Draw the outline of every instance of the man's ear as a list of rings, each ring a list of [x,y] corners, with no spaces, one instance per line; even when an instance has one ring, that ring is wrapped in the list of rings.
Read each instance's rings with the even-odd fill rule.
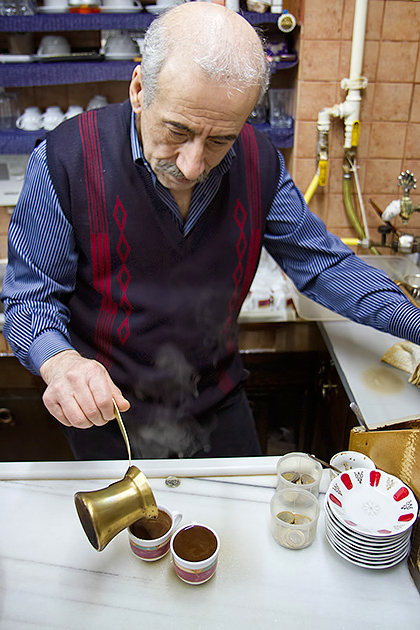
[[[141,110],[142,102],[143,98],[142,89],[142,74],[141,65],[137,65],[134,69],[131,82],[129,88],[129,96],[131,104],[133,110],[136,114],[140,114]]]

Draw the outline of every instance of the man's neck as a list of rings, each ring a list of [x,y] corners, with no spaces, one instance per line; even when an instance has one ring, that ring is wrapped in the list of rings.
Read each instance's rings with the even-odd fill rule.
[[[185,223],[187,218],[190,206],[192,195],[193,189],[189,189],[184,191],[177,191],[169,190],[177,203],[183,219]]]

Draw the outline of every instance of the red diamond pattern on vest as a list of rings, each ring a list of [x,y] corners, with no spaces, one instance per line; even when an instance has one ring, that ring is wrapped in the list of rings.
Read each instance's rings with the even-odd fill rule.
[[[121,345],[125,344],[130,335],[129,319],[133,309],[131,304],[127,297],[126,293],[131,280],[131,275],[126,265],[126,261],[129,255],[131,248],[126,239],[124,232],[127,216],[126,212],[118,196],[113,215],[115,221],[120,231],[120,236],[117,247],[117,252],[122,262],[121,267],[118,273],[118,282],[122,291],[122,295],[119,306],[125,312],[125,317],[122,323],[117,330]]]

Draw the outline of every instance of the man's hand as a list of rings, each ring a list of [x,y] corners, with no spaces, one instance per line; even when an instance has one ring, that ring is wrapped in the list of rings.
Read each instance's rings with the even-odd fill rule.
[[[100,363],[94,360],[83,358],[76,350],[65,350],[51,357],[41,365],[40,373],[47,386],[43,396],[43,401],[49,412],[65,426],[73,426],[79,428],[89,428],[94,425],[99,426],[103,425],[114,418],[112,398],[114,398],[119,409],[123,412],[129,410],[130,404],[123,396],[120,390],[113,382],[104,366]]]

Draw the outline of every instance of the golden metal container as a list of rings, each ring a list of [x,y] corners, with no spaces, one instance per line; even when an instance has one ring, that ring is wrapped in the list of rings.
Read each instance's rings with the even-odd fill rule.
[[[110,541],[120,532],[142,517],[156,518],[159,514],[153,494],[146,477],[136,466],[130,466],[123,479],[116,482],[103,489],[76,493],[74,497],[77,512],[84,530],[92,546],[98,551],[103,550]]]

